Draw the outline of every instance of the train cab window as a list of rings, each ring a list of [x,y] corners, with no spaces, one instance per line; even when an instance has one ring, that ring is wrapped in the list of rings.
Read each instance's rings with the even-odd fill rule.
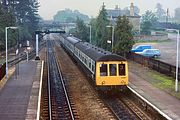
[[[100,64],[100,76],[107,76],[107,64]]]
[[[117,73],[117,68],[116,64],[109,64],[109,68],[110,76],[116,76],[117,75],[116,71]]]
[[[119,75],[121,76],[125,76],[125,64],[119,64]]]

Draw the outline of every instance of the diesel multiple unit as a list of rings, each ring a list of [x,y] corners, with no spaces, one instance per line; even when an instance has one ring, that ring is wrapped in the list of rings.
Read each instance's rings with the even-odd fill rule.
[[[97,87],[97,88],[104,89],[118,88],[119,87],[126,86],[128,83],[128,68],[127,61],[126,59],[122,57],[100,48],[86,42],[84,42],[77,38],[73,37],[64,37],[61,39],[61,43],[63,46],[69,53],[82,67],[89,77],[91,77],[91,78]]]

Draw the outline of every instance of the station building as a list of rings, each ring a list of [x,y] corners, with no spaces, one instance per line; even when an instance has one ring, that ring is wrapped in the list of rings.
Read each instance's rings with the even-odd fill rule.
[[[126,9],[121,10],[118,6],[117,4],[115,8],[116,9],[107,9],[107,15],[109,20],[112,21],[113,25],[114,24],[119,16],[124,16],[124,15],[128,17],[131,24],[132,24],[133,28],[133,32],[138,33],[139,33],[140,29],[140,20],[141,16],[135,13],[134,6],[134,5],[135,4],[131,3],[130,7],[130,11],[128,8]]]

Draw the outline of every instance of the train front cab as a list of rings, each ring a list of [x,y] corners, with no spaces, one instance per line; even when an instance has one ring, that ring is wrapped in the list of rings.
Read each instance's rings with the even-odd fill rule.
[[[128,68],[127,61],[110,61],[106,62],[97,62],[96,65],[96,85],[100,87],[101,86],[102,88],[102,86],[106,87],[119,86],[126,86],[128,83]]]

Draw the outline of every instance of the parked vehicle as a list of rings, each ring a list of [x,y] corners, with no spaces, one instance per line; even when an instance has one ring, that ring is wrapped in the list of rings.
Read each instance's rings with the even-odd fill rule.
[[[133,52],[141,52],[146,49],[152,49],[152,46],[150,45],[139,45],[137,46],[130,51]]]
[[[152,57],[156,58],[160,56],[161,56],[160,50],[158,49],[146,49],[144,50],[142,51],[144,52],[137,52],[135,53],[140,54],[147,57]]]

